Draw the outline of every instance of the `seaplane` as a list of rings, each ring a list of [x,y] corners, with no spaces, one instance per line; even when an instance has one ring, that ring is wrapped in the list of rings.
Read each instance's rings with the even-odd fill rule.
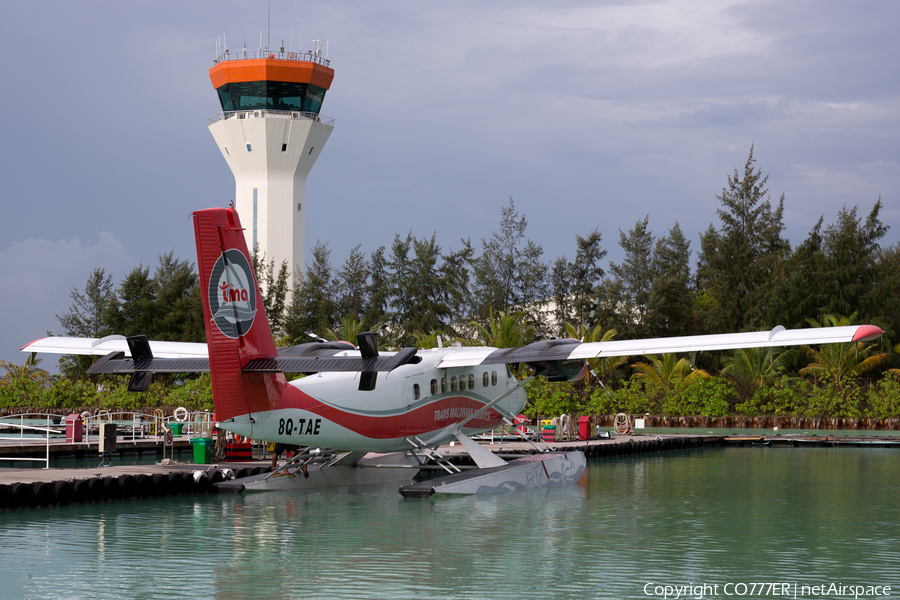
[[[493,493],[577,482],[586,467],[582,452],[556,452],[535,445],[536,454],[506,462],[471,438],[505,424],[512,425],[528,401],[522,385],[538,375],[553,381],[570,381],[584,376],[589,358],[865,341],[882,335],[882,329],[869,325],[789,330],[779,326],[770,331],[585,343],[574,339],[544,339],[519,348],[466,347],[404,348],[394,352],[379,351],[375,333],[361,333],[355,343],[320,341],[279,349],[275,345],[238,214],[232,208],[211,208],[193,213],[207,344],[149,341],[145,336],[92,338],[50,337],[39,339],[21,348],[26,352],[99,355],[89,374],[130,374],[129,390],[146,391],[154,373],[211,373],[216,427],[246,438],[297,445],[306,448],[277,471],[238,480],[242,491],[313,488],[384,482],[410,482],[421,468],[443,468],[448,475],[402,486],[399,491],[406,497],[429,497],[435,494]],[[478,467],[462,471],[439,452],[440,446],[457,441]],[[523,382],[514,376],[509,366],[525,363],[532,372]],[[287,382],[285,373],[303,373],[307,376]]]

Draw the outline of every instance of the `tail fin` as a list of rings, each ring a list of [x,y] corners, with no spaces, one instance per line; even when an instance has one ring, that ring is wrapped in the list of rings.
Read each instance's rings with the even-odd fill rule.
[[[214,208],[193,212],[198,265],[216,417],[217,421],[226,421],[236,416],[249,415],[252,423],[254,413],[273,409],[287,384],[282,373],[245,373],[241,371],[251,359],[277,357],[277,351],[256,279],[252,269],[245,239],[237,212],[232,209]]]

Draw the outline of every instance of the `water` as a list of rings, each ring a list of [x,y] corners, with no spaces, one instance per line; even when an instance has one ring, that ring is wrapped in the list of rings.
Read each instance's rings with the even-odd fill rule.
[[[718,593],[703,596],[727,598],[722,587],[727,583],[780,582],[801,585],[891,585],[900,590],[900,480],[900,453],[890,448],[755,448],[711,448],[655,455],[637,455],[591,462],[579,485],[492,496],[407,500],[397,494],[397,485],[302,494],[204,495],[0,512],[0,596],[11,598],[377,598],[578,599],[663,597],[652,592],[655,585],[719,584]],[[771,597],[767,594],[746,593],[742,597]]]

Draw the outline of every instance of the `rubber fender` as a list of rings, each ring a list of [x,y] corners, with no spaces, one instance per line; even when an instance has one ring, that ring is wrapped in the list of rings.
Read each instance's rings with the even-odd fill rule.
[[[13,497],[12,492],[10,486],[5,484],[0,486],[0,509],[5,509],[11,507]]]
[[[226,468],[221,470],[222,473],[224,478],[228,480],[235,479],[235,471],[229,468]]]
[[[89,497],[89,489],[88,480],[84,479],[78,479],[73,482],[74,501],[80,503],[88,502]]]
[[[12,486],[12,493],[14,506],[17,508],[24,508],[32,506],[33,502],[33,494],[30,484],[24,483],[14,483]]]
[[[137,493],[137,484],[135,476],[128,474],[119,476],[119,482],[120,494],[122,498],[133,498]]]
[[[248,469],[244,468],[241,468],[233,470],[233,478],[236,479],[240,479],[246,477]]]
[[[175,495],[180,495],[183,491],[183,479],[181,473],[177,473],[173,472],[168,474],[170,494]]]
[[[195,481],[192,473],[188,472],[181,472],[180,475],[182,479],[182,493],[187,494],[192,493],[195,489]]]
[[[214,484],[224,481],[225,477],[223,472],[217,469],[214,469],[208,474],[209,478],[210,489]]]
[[[53,488],[48,482],[36,482],[32,485],[33,501],[34,506],[49,506],[53,501]]]
[[[119,479],[116,477],[109,476],[103,478],[103,482],[105,490],[105,498],[108,500],[113,500],[118,499],[121,495],[121,485]]]
[[[75,497],[74,493],[74,489],[71,483],[67,481],[58,481],[53,484],[54,503],[65,506],[72,503]]]
[[[103,500],[105,496],[105,487],[102,479],[98,477],[88,479],[88,500],[92,502],[99,502]]]
[[[249,468],[247,476],[253,476],[261,474],[263,472],[263,468],[261,467],[255,467],[250,469]]]
[[[157,496],[167,496],[171,494],[170,482],[167,474],[163,473],[157,473],[152,476],[153,483]]]
[[[209,477],[207,473],[202,471],[196,471],[192,474],[194,481],[194,487],[195,491],[200,492],[205,492],[209,490],[210,484],[211,486]]]
[[[137,496],[142,497],[151,497],[155,495],[155,490],[152,478],[148,475],[144,474],[136,475],[136,482]]]

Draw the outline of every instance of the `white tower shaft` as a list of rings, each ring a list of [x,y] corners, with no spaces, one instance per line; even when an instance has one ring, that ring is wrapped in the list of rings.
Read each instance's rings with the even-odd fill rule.
[[[236,180],[235,207],[244,225],[248,248],[257,248],[267,263],[274,260],[276,273],[283,261],[287,261],[291,283],[296,269],[305,270],[305,217],[306,211],[305,192],[306,178],[333,130],[332,124],[308,113],[256,110],[224,114],[208,127]]]

